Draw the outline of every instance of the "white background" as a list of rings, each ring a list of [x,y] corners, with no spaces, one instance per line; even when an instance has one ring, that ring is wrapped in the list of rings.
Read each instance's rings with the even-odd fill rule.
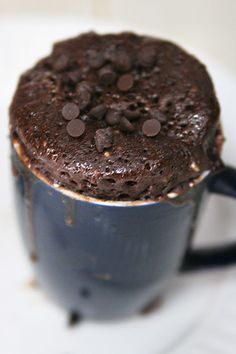
[[[198,48],[235,71],[236,63],[236,0],[124,0],[35,0],[0,0],[0,14],[12,16],[12,14],[29,14],[61,16],[70,15],[82,17],[88,17],[101,20],[106,20],[112,23],[117,22],[122,23],[128,28],[134,24],[141,29],[150,30],[154,31],[158,35],[163,35],[167,37],[174,38],[180,43],[190,45],[194,43],[194,47]]]

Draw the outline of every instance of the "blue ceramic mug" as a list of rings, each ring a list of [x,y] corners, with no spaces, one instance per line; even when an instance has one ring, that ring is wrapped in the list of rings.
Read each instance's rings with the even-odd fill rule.
[[[19,218],[27,251],[34,265],[39,284],[54,300],[68,311],[79,313],[82,317],[101,319],[110,318],[114,319],[138,313],[165,291],[166,286],[174,274],[180,269],[189,270],[230,264],[236,260],[236,246],[234,245],[218,249],[192,250],[190,245],[203,195],[206,190],[236,197],[236,170],[227,168],[217,175],[205,178],[182,197],[176,197],[170,202],[111,202],[76,195],[52,186],[34,174],[21,162],[17,153],[13,147],[12,157],[15,173],[16,198]]]

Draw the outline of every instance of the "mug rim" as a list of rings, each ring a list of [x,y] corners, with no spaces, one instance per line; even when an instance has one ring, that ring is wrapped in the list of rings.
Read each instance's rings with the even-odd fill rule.
[[[66,196],[73,199],[80,201],[99,205],[110,206],[124,207],[145,206],[150,205],[159,204],[163,202],[169,202],[173,201],[177,198],[185,194],[186,193],[179,194],[175,192],[170,192],[166,194],[167,195],[155,200],[150,199],[146,200],[129,200],[125,201],[113,200],[107,200],[89,196],[87,196],[77,192],[74,192],[66,188],[62,187],[56,183],[50,183],[47,178],[38,172],[33,169],[30,163],[28,164],[24,160],[21,147],[19,142],[16,138],[12,141],[12,145],[19,159],[22,163],[24,167],[28,168],[29,170],[37,179],[46,184],[46,186],[60,192]],[[189,183],[189,188],[188,192],[198,185],[200,183],[209,175],[211,171],[207,170],[202,173],[198,178]]]

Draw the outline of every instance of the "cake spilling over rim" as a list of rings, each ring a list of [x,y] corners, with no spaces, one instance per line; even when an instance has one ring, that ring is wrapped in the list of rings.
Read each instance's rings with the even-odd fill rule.
[[[182,194],[192,187],[206,171],[217,171],[222,165],[220,156],[223,139],[219,117],[219,105],[215,94],[213,85],[204,65],[195,58],[173,43],[156,38],[127,33],[101,35],[91,32],[55,44],[51,54],[21,76],[10,110],[10,131],[12,141],[20,145],[21,157],[34,173],[40,175],[50,183],[83,195],[108,200],[157,200],[170,196]]]

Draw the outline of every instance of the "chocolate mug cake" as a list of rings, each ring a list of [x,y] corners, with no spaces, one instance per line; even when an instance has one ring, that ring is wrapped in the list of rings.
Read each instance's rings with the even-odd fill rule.
[[[90,33],[56,44],[51,55],[38,63],[21,77],[11,108],[11,135],[14,140],[19,139],[24,155],[32,169],[52,183],[91,197],[114,200],[129,200],[158,199],[177,189],[181,194],[181,189],[185,189],[205,171],[215,170],[221,165],[220,152],[223,139],[219,118],[219,106],[211,80],[204,66],[196,59],[172,43],[148,37],[143,37],[128,33],[101,36],[94,33]]]
[[[220,111],[213,85],[205,66],[194,57],[173,43],[156,38],[128,33],[100,35],[92,32],[54,44],[52,53],[21,76],[10,110],[10,129],[13,163],[19,174],[16,183],[21,222],[31,227],[23,227],[26,245],[42,286],[69,311],[77,311],[86,317],[99,318],[115,318],[138,312],[163,291],[165,283],[180,267],[193,232],[203,191],[210,176],[222,169],[221,150],[224,140],[219,115]]]

